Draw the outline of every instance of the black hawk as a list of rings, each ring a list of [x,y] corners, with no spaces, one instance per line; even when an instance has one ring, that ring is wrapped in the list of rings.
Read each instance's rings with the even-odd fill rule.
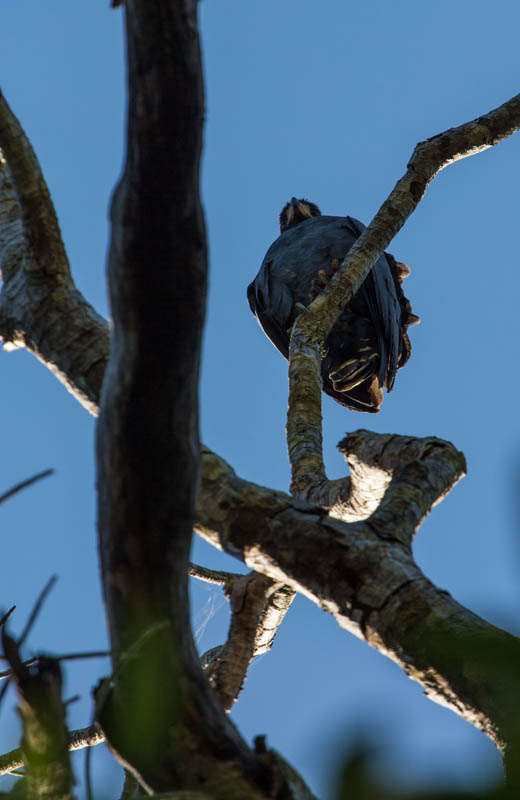
[[[347,305],[324,342],[321,369],[324,391],[342,405],[354,410],[374,413],[379,411],[383,398],[382,388],[392,391],[397,371],[410,357],[411,347],[406,330],[409,325],[419,321],[402,290],[402,281],[410,272],[406,265],[396,261],[392,255],[384,253],[375,264],[351,302]],[[317,296],[365,228],[361,222],[351,217],[323,216],[316,205],[306,200],[293,198],[284,207],[280,215],[280,235],[267,251],[257,276],[247,289],[249,305],[266,335],[281,353],[288,359],[290,332],[298,313]]]

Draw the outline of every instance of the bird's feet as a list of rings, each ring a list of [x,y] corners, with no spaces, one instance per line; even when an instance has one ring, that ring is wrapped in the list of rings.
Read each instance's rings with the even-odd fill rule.
[[[331,260],[331,265],[328,271],[322,269],[318,270],[312,283],[311,290],[309,293],[309,302],[311,302],[321,293],[332,277],[338,270],[340,263],[339,259],[336,258]]]

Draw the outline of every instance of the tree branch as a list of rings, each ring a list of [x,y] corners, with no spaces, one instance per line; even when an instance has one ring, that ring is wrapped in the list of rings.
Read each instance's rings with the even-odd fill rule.
[[[0,331],[6,350],[24,346],[41,360],[92,414],[96,403],[108,356],[108,325],[81,296],[73,282],[50,195],[32,148],[15,116],[0,93],[0,257],[3,285],[0,297]]]
[[[299,591],[335,617],[339,624],[397,662],[409,676],[423,685],[429,697],[449,707],[488,734],[502,749],[509,736],[520,697],[514,665],[520,656],[520,642],[464,609],[448,593],[434,588],[414,562],[409,546],[414,532],[434,503],[439,502],[465,471],[464,458],[450,444],[434,438],[416,439],[358,431],[341,444],[344,452],[392,476],[379,509],[366,520],[348,524],[330,518],[321,508],[300,504],[283,494],[240,480],[228,464],[210,451],[206,451],[196,530],[212,544],[241,559],[252,568]],[[498,658],[494,665],[489,657],[489,648]],[[497,669],[502,675],[497,688]]]
[[[289,609],[296,594],[291,588],[262,575],[253,572],[246,575],[230,575],[223,587],[231,607],[231,620],[227,639],[224,645],[213,649],[201,659],[208,678],[225,710],[229,711],[241,692],[249,666],[256,657],[269,651],[272,647],[277,630]]]
[[[237,574],[224,571],[220,571],[206,568],[190,562],[189,569],[189,576],[205,582],[223,587],[225,587],[229,582],[232,583],[233,579],[239,577]]]
[[[215,647],[203,654],[200,659],[203,669],[225,710],[229,711],[241,692],[249,666],[258,655],[264,654],[272,648],[276,632],[292,603],[295,593],[288,587],[270,580],[265,576],[253,572],[246,575],[212,570],[190,563],[189,572],[190,576],[222,587],[231,607],[231,621],[227,639],[224,645]]]
[[[309,500],[312,492],[325,490],[327,478],[322,454],[320,350],[334,323],[360,287],[373,265],[416,208],[430,183],[439,171],[454,162],[493,146],[520,129],[520,94],[502,105],[485,115],[419,143],[411,156],[406,173],[398,182],[369,225],[346,256],[339,269],[322,292],[296,320],[291,333],[289,375],[289,404],[287,422],[287,441],[292,473],[291,493]]]
[[[232,780],[245,796],[262,796],[269,786],[270,774],[243,741],[221,708],[200,667],[191,635],[187,587],[188,559],[199,474],[198,403],[199,352],[204,318],[207,270],[205,235],[198,183],[204,112],[196,0],[178,4],[162,1],[152,6],[144,0],[129,0],[125,3],[129,88],[127,163],[112,202],[108,276],[114,329],[111,351],[103,388],[97,438],[99,505],[99,536],[103,585],[113,652],[127,651],[148,629],[165,619],[170,623],[160,636],[151,637],[119,671],[115,664],[113,683],[105,698],[96,702],[98,719],[114,755],[137,775],[144,787],[155,792],[176,789],[214,790]],[[147,736],[143,740],[139,728],[146,724]]]
[[[51,469],[47,469],[26,479],[16,484],[0,495],[0,504],[4,503],[13,496],[42,479],[48,477],[55,471]]]
[[[98,725],[95,724],[84,728],[71,731],[67,735],[67,744],[69,751],[73,751],[87,747],[94,746],[105,741],[104,737]],[[21,747],[17,748],[9,752],[0,756],[0,775],[10,773],[24,766],[24,761]]]

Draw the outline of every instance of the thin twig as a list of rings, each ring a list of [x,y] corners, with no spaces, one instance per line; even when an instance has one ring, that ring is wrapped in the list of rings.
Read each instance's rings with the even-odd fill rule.
[[[98,725],[94,724],[84,728],[71,731],[68,736],[68,746],[70,751],[74,751],[82,748],[95,746],[105,741],[105,738]],[[23,767],[24,763],[21,749],[18,748],[0,756],[0,776],[6,774],[10,773]]]
[[[51,475],[54,473],[54,469],[47,469],[27,479],[16,484],[0,496],[0,505],[10,498],[14,495],[38,481]]]
[[[58,579],[56,575],[52,575],[42,590],[31,612],[27,622],[17,643],[19,648],[23,645],[35,622],[45,600],[51,590]]]
[[[240,574],[236,574],[224,571],[213,570],[190,562],[189,569],[189,575],[202,581],[213,584],[222,586],[236,578],[241,577]]]
[[[3,631],[5,625],[11,614],[15,610],[16,606],[13,606],[7,613],[3,615],[2,619],[0,621],[0,628]],[[6,694],[9,685],[9,677],[7,677],[6,683],[2,687],[0,691],[0,707]]]
[[[53,574],[42,590],[30,614],[27,622],[17,643],[17,647],[20,648],[30,632],[35,622],[45,600],[48,594],[57,580],[57,576]],[[10,679],[8,675],[6,681],[0,690],[0,705],[1,705],[9,687]]]
[[[68,706],[79,701],[81,698],[81,694],[77,694],[63,701],[63,706]]]
[[[78,660],[92,658],[112,657],[112,651],[91,651],[93,652],[75,653],[64,654],[59,656],[52,656],[57,662],[72,660]],[[30,667],[38,661],[38,657],[33,657],[23,662],[24,667]],[[11,669],[0,672],[0,681],[11,676],[12,670]],[[0,660],[6,660],[5,656],[0,656]]]
[[[13,674],[11,668],[0,673],[0,680],[8,678]],[[37,662],[38,658],[34,657],[23,662],[23,664],[26,667],[32,666],[33,664]],[[1,660],[7,660],[4,656],[0,656]]]
[[[93,658],[99,658],[110,657],[114,655],[112,651],[102,650],[101,651],[97,651],[74,653],[70,653],[61,655],[55,657],[57,661],[77,660]]]
[[[9,611],[4,614],[0,620],[0,628],[5,625],[5,624],[14,610],[15,610],[16,606],[12,606],[9,610]]]

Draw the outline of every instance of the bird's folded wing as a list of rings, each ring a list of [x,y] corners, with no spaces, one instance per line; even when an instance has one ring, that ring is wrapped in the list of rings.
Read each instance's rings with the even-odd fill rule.
[[[289,349],[289,335],[287,331],[290,324],[293,311],[293,297],[288,287],[271,273],[271,262],[267,262],[262,268],[254,281],[248,286],[247,293],[249,303],[251,310],[257,319],[264,332],[278,350],[287,358]]]

